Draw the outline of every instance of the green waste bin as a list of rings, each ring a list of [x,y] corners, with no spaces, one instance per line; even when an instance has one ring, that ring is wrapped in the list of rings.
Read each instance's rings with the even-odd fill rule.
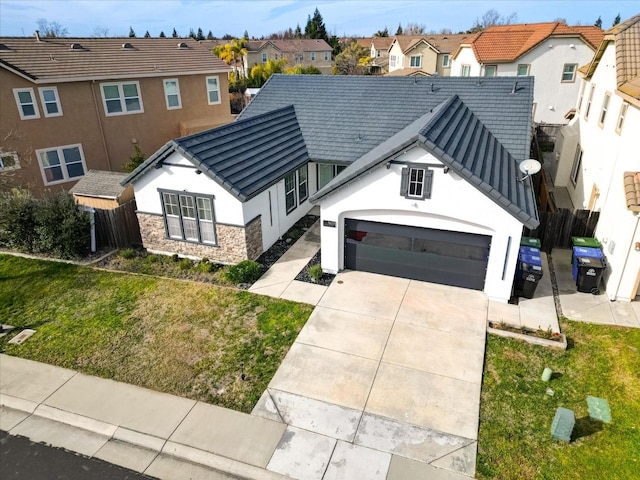
[[[540,239],[536,238],[526,237],[522,237],[521,240],[520,245],[523,246],[527,246],[534,247],[540,249],[541,247],[541,243]]]
[[[595,238],[591,237],[572,237],[573,246],[589,247],[594,248],[598,248],[601,246],[599,241]]]

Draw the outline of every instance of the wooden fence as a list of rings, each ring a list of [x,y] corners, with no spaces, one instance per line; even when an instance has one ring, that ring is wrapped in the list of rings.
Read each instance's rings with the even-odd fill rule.
[[[96,242],[98,247],[124,248],[142,244],[139,225],[136,213],[136,204],[134,199],[122,205],[115,209],[106,210],[100,209],[95,209]]]
[[[539,213],[540,219],[540,225],[535,229],[524,229],[523,236],[539,238],[542,243],[542,250],[548,253],[554,248],[571,248],[572,244],[571,237],[575,236],[586,237],[593,237],[599,218],[599,212],[594,212],[587,210],[578,210],[574,211],[562,208],[554,212],[548,212],[542,211]]]

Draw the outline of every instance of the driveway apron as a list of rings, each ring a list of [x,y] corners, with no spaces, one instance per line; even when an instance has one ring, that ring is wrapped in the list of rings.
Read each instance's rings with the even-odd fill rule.
[[[395,457],[447,470],[452,474],[474,475],[481,385],[484,356],[488,300],[482,292],[356,271],[346,271],[339,274],[323,296],[252,413],[288,424],[291,438],[285,448],[276,450],[270,469],[294,476],[311,474],[284,466],[287,456],[304,455],[304,451],[291,452],[295,445],[309,447],[313,442],[308,434],[317,434],[316,450],[325,452],[325,462],[316,466],[315,472],[332,472],[332,455],[357,457],[371,455],[378,459],[369,465],[393,464]],[[324,444],[332,438],[333,450]]]

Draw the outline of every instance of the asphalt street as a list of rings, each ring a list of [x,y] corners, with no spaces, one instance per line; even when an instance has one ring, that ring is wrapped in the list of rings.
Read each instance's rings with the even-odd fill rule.
[[[154,478],[93,458],[88,458],[66,450],[38,443],[31,442],[28,438],[10,435],[6,432],[0,430],[0,479],[5,480],[147,480]]]

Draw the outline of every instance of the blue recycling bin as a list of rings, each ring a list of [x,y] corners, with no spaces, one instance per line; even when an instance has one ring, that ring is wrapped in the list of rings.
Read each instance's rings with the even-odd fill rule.
[[[578,276],[578,263],[577,259],[580,257],[585,258],[591,258],[600,259],[604,263],[602,250],[599,248],[574,246],[572,256],[572,272],[573,280],[577,282]]]
[[[520,246],[519,249],[519,253],[522,253],[536,255],[540,256],[541,252],[540,248],[529,246]]]
[[[529,299],[533,298],[537,285],[543,276],[542,265],[542,261],[540,249],[527,246],[522,246],[519,251],[516,275],[515,290],[522,296]]]

